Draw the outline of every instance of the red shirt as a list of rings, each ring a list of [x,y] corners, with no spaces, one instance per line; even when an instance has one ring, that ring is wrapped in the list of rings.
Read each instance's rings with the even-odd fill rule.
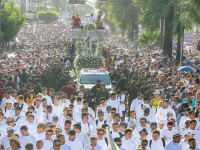
[[[74,18],[74,25],[80,25],[81,19],[79,18]]]
[[[62,87],[62,91],[67,94],[67,98],[70,99],[71,99],[72,94],[76,91],[75,90],[74,88],[69,88],[67,85]]]

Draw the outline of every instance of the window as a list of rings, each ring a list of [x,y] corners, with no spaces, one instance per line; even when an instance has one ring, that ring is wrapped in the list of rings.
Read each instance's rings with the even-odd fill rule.
[[[110,80],[108,76],[109,75],[104,74],[106,75],[92,74],[83,74],[85,75],[81,75],[80,82],[80,84],[95,84],[97,79],[100,79],[101,81],[101,83],[106,83],[104,84],[109,85],[110,84]]]

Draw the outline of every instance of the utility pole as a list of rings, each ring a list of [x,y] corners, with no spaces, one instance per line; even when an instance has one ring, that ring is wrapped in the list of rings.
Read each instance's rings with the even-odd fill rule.
[[[133,31],[134,35],[133,39],[134,45],[135,47],[135,34],[137,31],[135,28]]]

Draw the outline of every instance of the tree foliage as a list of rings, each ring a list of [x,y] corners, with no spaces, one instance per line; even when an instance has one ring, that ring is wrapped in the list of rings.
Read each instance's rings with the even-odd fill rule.
[[[53,10],[48,10],[46,11],[41,11],[37,13],[37,16],[38,20],[41,20],[45,22],[45,23],[49,23],[53,21],[57,21],[55,20],[59,19],[59,13]]]
[[[1,8],[1,31],[2,33],[0,34],[1,36],[0,40],[2,41],[0,42],[8,42],[12,40],[18,33],[21,28],[25,23],[26,22],[26,18],[25,15],[21,15],[21,11],[19,7],[16,6],[14,1],[12,0],[7,3],[3,2],[2,1]]]
[[[151,49],[157,46],[159,46],[160,40],[160,33],[157,31],[153,31],[153,32],[149,30],[147,31],[143,34],[142,34],[138,40],[136,40],[136,43],[141,47],[145,47],[145,46],[150,48]]]

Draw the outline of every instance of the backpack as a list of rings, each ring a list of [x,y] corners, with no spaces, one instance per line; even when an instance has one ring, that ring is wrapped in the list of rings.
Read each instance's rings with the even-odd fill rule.
[[[165,140],[161,138],[163,145],[164,149],[166,144],[165,141]],[[152,140],[150,140],[149,146],[151,149]]]
[[[106,138],[104,138],[107,145],[108,147],[108,139]]]
[[[125,135],[120,132],[118,132],[118,133],[121,139],[123,136]],[[112,134],[112,131],[109,132]]]
[[[96,127],[98,124],[98,120],[96,120]],[[108,121],[104,120],[104,124],[108,123],[106,122]]]

